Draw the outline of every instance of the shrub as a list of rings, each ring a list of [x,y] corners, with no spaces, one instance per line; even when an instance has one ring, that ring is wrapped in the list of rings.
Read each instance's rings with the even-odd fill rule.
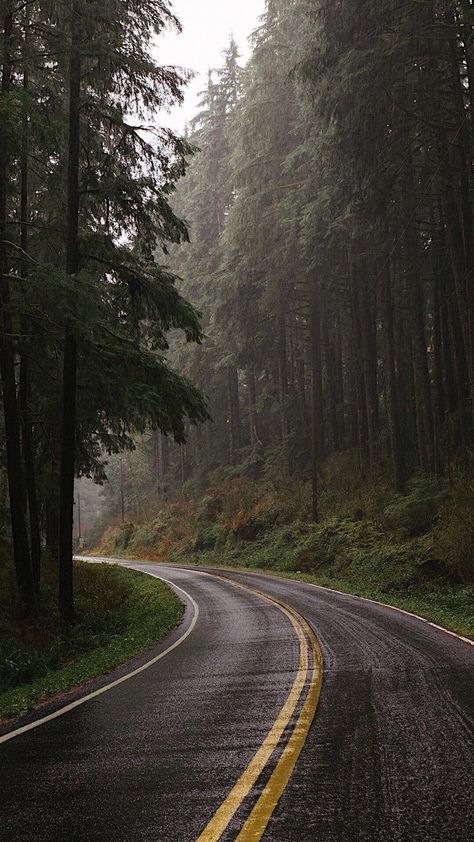
[[[201,527],[198,532],[194,544],[194,549],[196,552],[200,552],[214,549],[219,540],[222,536],[222,529],[218,522]]]
[[[446,496],[446,485],[435,480],[416,479],[409,484],[409,492],[406,496],[398,497],[384,509],[383,516],[387,528],[398,532],[405,537],[414,537],[422,535],[429,531],[436,522],[440,506]]]
[[[115,548],[119,551],[125,551],[127,548],[134,534],[135,528],[134,524],[130,522],[127,522],[120,525],[116,532],[115,537]]]
[[[438,556],[452,575],[458,580],[468,583],[474,582],[474,473],[460,472],[451,477],[451,486],[449,495],[441,506],[439,512],[438,524],[434,532],[434,544]]]

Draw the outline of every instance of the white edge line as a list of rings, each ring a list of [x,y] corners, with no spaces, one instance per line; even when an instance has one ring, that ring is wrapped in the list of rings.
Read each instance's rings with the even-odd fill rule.
[[[0,744],[12,739],[64,715],[78,707],[110,690],[150,668],[182,644],[193,631],[199,616],[199,608],[197,603],[190,594],[182,588],[157,574],[141,570],[146,575],[159,579],[185,595],[192,605],[194,612],[193,618],[186,632],[176,641],[164,651],[152,659],[131,672],[96,690],[82,697],[50,714],[23,726],[0,737]],[[117,566],[128,566],[123,563]]]
[[[456,638],[469,645],[474,647],[474,640],[457,633],[433,622],[421,616],[402,608],[369,598],[325,586],[319,585],[313,582],[307,582],[301,579],[295,579],[277,575],[271,571],[263,572],[252,571],[245,568],[219,567],[211,568],[218,572],[219,570],[259,576],[304,584],[314,588],[374,604],[411,617],[444,633]],[[98,562],[103,561],[106,563],[121,563],[120,559],[117,560],[104,558],[97,558]],[[178,569],[187,570],[199,570],[199,568],[188,566],[173,565]],[[135,560],[135,564],[144,563]],[[83,557],[84,560],[88,557]],[[150,562],[158,564],[157,562]],[[198,571],[202,573],[205,571]]]
[[[406,615],[414,618],[438,630],[456,638],[474,647],[474,640],[461,635],[452,631],[408,610],[366,597],[338,590],[311,582],[307,582],[301,579],[294,579],[283,576],[274,575],[271,571],[265,572],[259,572],[250,570],[243,568],[217,567],[212,569],[218,572],[219,570],[247,574],[282,580],[307,585],[314,588],[374,604]],[[199,568],[182,566],[175,565],[178,569],[187,570],[199,570]],[[202,573],[205,571],[198,571]]]
[[[414,618],[434,628],[458,639],[474,647],[474,640],[458,634],[423,617],[401,608],[369,598],[337,590],[326,586],[322,586],[315,583],[308,582],[304,582],[304,580],[286,579],[286,581],[296,581],[302,584],[310,585],[311,587],[349,597],[359,600],[368,602],[406,615]]]
[[[402,608],[369,598],[321,585],[311,582],[307,582],[301,579],[295,579],[276,575],[270,571],[266,572],[260,572],[249,570],[244,568],[220,567],[213,568],[217,573],[219,570],[240,573],[246,573],[251,575],[283,580],[308,585],[314,588],[374,604],[406,615],[416,619],[423,623],[460,640],[474,647],[474,640],[466,637],[433,622],[421,616]],[[177,569],[186,570],[192,570],[209,575],[195,567],[191,567],[174,565]],[[107,563],[115,563],[114,559],[107,561],[105,556],[103,560],[98,557],[97,561],[104,561]],[[135,561],[134,564],[147,563],[145,562]],[[150,562],[152,563],[159,564],[158,562]]]

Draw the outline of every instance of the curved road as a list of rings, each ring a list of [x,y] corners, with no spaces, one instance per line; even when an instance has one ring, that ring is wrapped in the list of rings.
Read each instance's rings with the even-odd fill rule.
[[[161,646],[105,678],[10,727],[0,737],[0,839],[15,842],[74,840],[179,842],[256,839],[307,842],[471,842],[474,838],[473,782],[474,647],[419,620],[378,605],[292,581],[240,572],[199,571],[139,563],[129,565],[161,576],[177,585],[187,609],[183,624]],[[124,680],[71,710],[21,733],[11,731],[101,688],[120,677]],[[318,654],[300,614],[317,634],[324,662],[323,687],[313,723],[311,717],[319,697]],[[124,676],[176,645],[168,654],[131,678]],[[255,588],[294,609],[297,615],[254,592]],[[267,807],[272,792],[281,795],[275,809]]]

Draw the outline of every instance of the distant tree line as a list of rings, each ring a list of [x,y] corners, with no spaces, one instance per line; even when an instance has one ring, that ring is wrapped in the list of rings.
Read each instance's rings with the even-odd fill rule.
[[[231,43],[221,68],[210,73],[199,113],[189,128],[189,142],[200,150],[178,189],[175,208],[189,224],[192,244],[172,248],[173,268],[183,279],[182,289],[203,314],[206,343],[197,347],[172,346],[171,358],[208,396],[213,423],[194,430],[185,449],[172,451],[162,470],[195,486],[222,465],[258,476],[271,469],[309,473],[312,465],[314,518],[318,516],[318,475],[326,459],[335,452],[352,452],[366,471],[389,459],[395,489],[403,495],[406,481],[416,471],[441,474],[452,459],[464,459],[472,447],[474,390],[473,88],[473,8],[471,2],[396,0],[269,0],[261,25],[253,37],[253,55],[244,70],[239,65],[236,45]]]
[[[134,437],[150,427],[183,442],[186,422],[204,421],[207,410],[199,392],[171,368],[165,357],[168,330],[179,328],[190,342],[202,340],[198,314],[176,289],[174,275],[165,266],[168,244],[187,239],[186,227],[170,208],[169,197],[186,166],[189,146],[170,132],[153,128],[153,114],[181,99],[186,76],[156,62],[150,52],[152,39],[167,25],[179,27],[167,0],[64,0],[47,2],[0,0],[0,362],[5,444],[2,450],[2,491],[7,489],[18,603],[22,610],[32,613],[39,604],[43,547],[59,570],[59,608],[64,621],[74,619],[72,545],[74,476],[103,476],[103,456],[133,446]]]

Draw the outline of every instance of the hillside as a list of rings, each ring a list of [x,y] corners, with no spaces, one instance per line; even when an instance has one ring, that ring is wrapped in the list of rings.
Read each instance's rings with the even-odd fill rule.
[[[369,479],[342,458],[327,464],[321,494],[322,515],[319,524],[311,521],[311,485],[289,477],[266,483],[237,477],[211,488],[201,497],[159,505],[146,516],[135,522],[129,521],[107,528],[96,550],[96,554],[149,559],[167,563],[240,566],[262,569],[313,580],[321,584],[361,595],[370,596],[415,611],[463,633],[474,634],[474,591],[472,573],[474,546],[474,524],[472,519],[473,477],[465,472],[455,474],[448,480],[425,479],[417,475],[410,481],[407,496],[393,494],[383,475]]]

